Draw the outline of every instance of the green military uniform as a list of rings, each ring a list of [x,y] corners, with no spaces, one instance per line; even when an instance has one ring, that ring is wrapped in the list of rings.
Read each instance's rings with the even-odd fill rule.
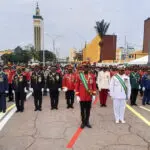
[[[136,105],[136,101],[139,89],[140,83],[140,76],[138,72],[131,72],[130,77],[130,81],[132,90],[131,91],[131,105]]]

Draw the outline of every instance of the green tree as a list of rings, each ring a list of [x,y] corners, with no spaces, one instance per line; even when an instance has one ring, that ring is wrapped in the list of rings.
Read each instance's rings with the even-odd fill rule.
[[[99,36],[101,40],[99,44],[101,52],[100,53],[100,61],[98,62],[102,62],[102,55],[103,51],[102,53],[102,48],[104,44],[103,38],[106,34],[110,25],[111,24],[104,21],[106,20],[102,19],[101,21],[97,21],[96,24],[95,28],[97,33]]]
[[[56,60],[56,56],[53,52],[46,50],[45,51],[45,59],[46,63],[48,61],[55,61]],[[43,51],[39,51],[37,52],[38,54],[38,61],[43,62]]]

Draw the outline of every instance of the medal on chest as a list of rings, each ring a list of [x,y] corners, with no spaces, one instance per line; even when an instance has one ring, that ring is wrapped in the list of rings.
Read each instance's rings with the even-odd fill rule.
[[[41,83],[42,81],[42,80],[41,76],[38,76],[38,82]]]
[[[0,75],[0,82],[3,82],[4,80],[2,75]]]
[[[59,75],[56,75],[56,80],[59,81]]]
[[[19,82],[22,82],[23,80],[23,76],[19,76]]]

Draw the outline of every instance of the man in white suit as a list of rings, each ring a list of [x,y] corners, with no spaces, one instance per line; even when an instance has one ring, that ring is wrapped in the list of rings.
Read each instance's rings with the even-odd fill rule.
[[[130,81],[129,77],[125,75],[125,72],[124,67],[118,67],[119,71],[118,71],[119,73],[113,76],[110,83],[110,95],[113,101],[114,113],[116,121],[116,123],[120,123],[118,122],[121,121],[121,123],[125,123],[124,117],[126,105],[126,101],[130,99],[131,92],[131,88]]]
[[[99,96],[101,107],[106,107],[106,104],[108,93],[110,82],[110,71],[109,73],[108,68],[105,67],[102,69],[103,70],[98,73],[97,82],[98,87],[99,91]]]

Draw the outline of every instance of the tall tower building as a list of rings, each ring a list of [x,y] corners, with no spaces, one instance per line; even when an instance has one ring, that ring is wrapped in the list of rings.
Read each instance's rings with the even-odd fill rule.
[[[149,18],[145,20],[144,25],[144,37],[143,50],[144,53],[148,53],[150,46],[150,18]]]
[[[40,51],[41,49],[42,42],[43,28],[44,28],[43,25],[43,18],[40,14],[40,10],[38,4],[38,2],[36,8],[36,13],[33,17],[34,29],[34,47],[36,51]]]

